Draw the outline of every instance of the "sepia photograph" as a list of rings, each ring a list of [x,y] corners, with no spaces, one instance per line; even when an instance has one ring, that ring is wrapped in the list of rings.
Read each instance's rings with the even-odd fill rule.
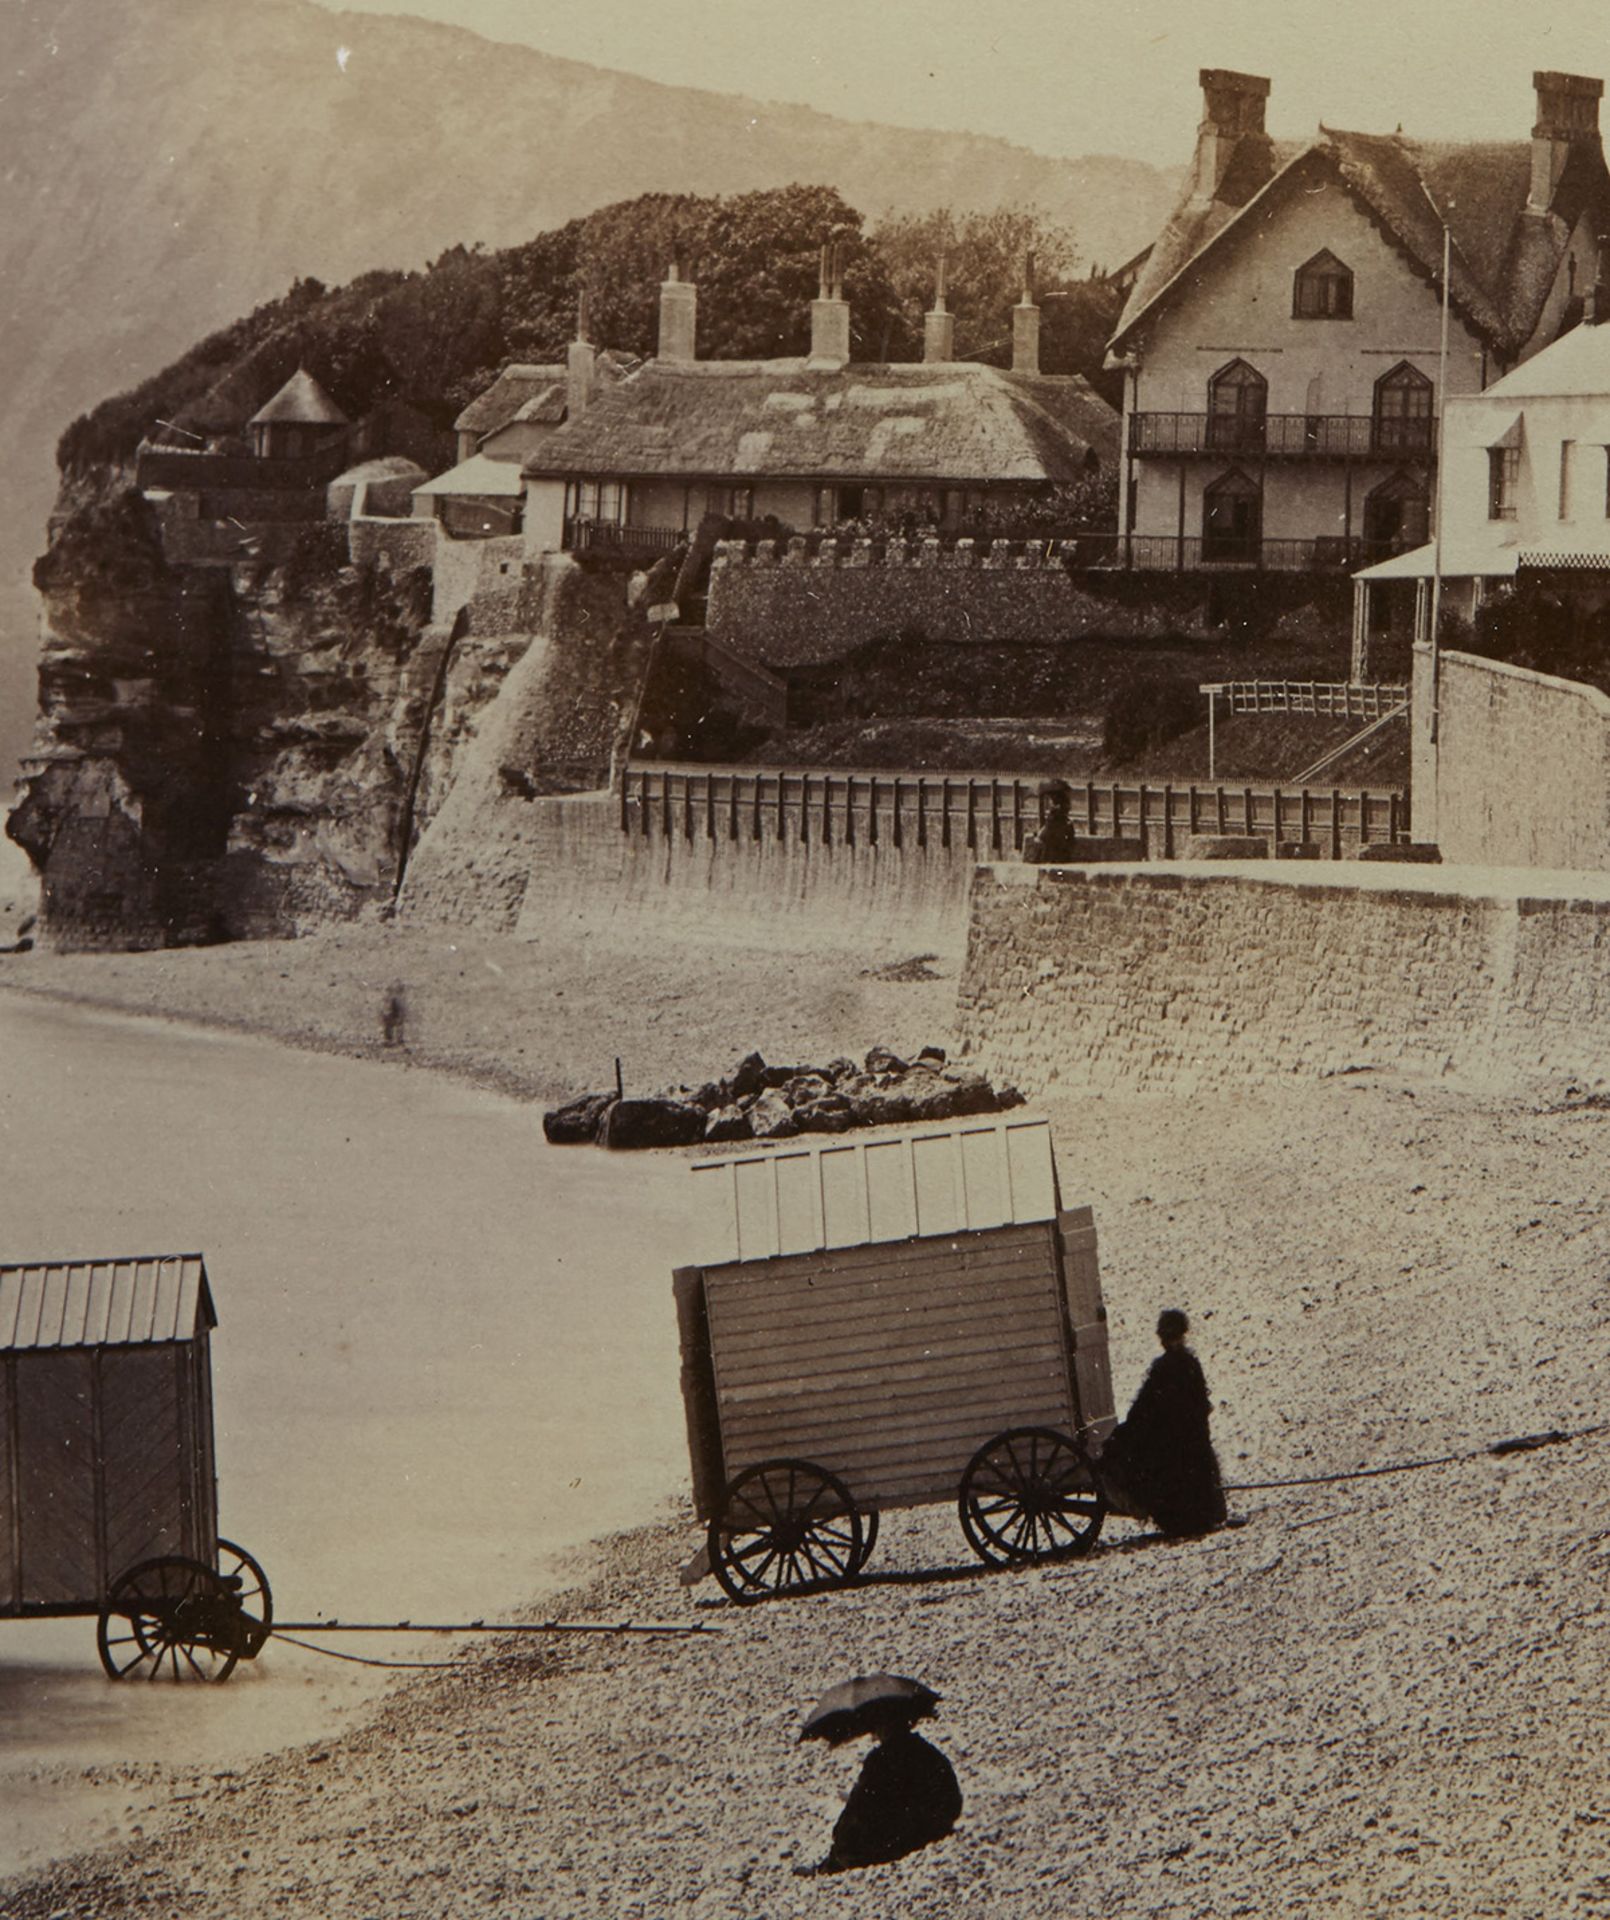
[[[0,1537],[0,1913],[17,1920],[1286,1920],[1550,1920],[1610,1906],[1610,251],[1606,15],[1588,0],[1512,5],[899,0],[2,0],[0,19]]]

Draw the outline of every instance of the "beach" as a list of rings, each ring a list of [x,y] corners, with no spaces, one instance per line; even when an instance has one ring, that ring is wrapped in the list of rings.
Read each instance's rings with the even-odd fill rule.
[[[1511,1094],[1361,1073],[1241,1099],[1032,1099],[1053,1121],[1064,1202],[1095,1207],[1120,1409],[1150,1361],[1157,1310],[1184,1305],[1215,1398],[1214,1431],[1237,1525],[1187,1543],[1111,1518],[1095,1552],[1079,1561],[989,1573],[969,1555],[952,1507],[891,1514],[857,1588],[742,1607],[676,1576],[700,1541],[684,1488],[645,1487],[641,1522],[570,1559],[567,1591],[533,1594],[535,1619],[699,1627],[697,1634],[475,1637],[444,1652],[448,1670],[398,1675],[331,1735],[222,1768],[169,1758],[128,1785],[139,1833],[0,1886],[7,1915],[634,1916],[878,1915],[1260,1915],[1551,1916],[1610,1907],[1610,1814],[1596,1757],[1605,1678],[1608,1436],[1580,1433],[1603,1419],[1610,1232],[1605,1110],[1566,1087]],[[469,1076],[516,1097],[548,1099],[609,1083],[616,1054],[640,1089],[717,1074],[754,1046],[777,1060],[945,1042],[956,980],[945,960],[874,978],[850,941],[832,967],[773,944],[712,952],[690,936],[640,952],[366,925],[295,943],[141,955],[5,958],[0,987],[394,1061],[397,1074]],[[862,1751],[798,1745],[801,1718],[834,1680],[881,1668],[920,1676],[944,1697],[930,1736],[955,1765],[966,1803],[954,1835],[895,1865],[821,1881],[791,1871],[819,1858]],[[406,1047],[385,1047],[380,996],[402,981],[410,1014]],[[627,1187],[642,1157],[569,1149]],[[1491,1444],[1548,1430],[1582,1436],[1500,1455]],[[290,1657],[272,1646],[253,1682],[289,1685]]]

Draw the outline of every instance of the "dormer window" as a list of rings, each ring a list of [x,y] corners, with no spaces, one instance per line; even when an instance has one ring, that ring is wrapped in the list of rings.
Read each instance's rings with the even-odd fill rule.
[[[1293,317],[1303,319],[1334,319],[1351,318],[1353,313],[1353,276],[1351,270],[1327,249],[1317,254],[1297,270],[1294,278]]]

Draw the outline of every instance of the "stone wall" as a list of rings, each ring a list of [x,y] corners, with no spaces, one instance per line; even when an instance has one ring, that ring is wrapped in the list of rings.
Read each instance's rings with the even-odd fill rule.
[[[394,573],[434,564],[437,544],[437,525],[432,519],[354,518],[347,527],[349,557],[355,565],[384,562]]]
[[[1473,1083],[1610,1086],[1610,975],[1601,962],[1610,937],[1610,880],[1548,883],[1546,876],[1498,876],[1473,869],[1382,868],[1291,872],[1250,867],[1057,869],[981,868],[975,882],[958,1020],[965,1051],[1029,1091],[1190,1093],[1363,1070],[1459,1077]]]
[[[450,622],[459,609],[483,593],[505,593],[519,586],[525,561],[525,545],[521,536],[500,536],[481,539],[456,539],[439,530],[433,565],[434,592],[432,617],[435,622]]]
[[[1447,861],[1506,867],[1610,871],[1610,698],[1595,688],[1460,652],[1442,652],[1440,664],[1440,714],[1435,742],[1430,735],[1434,695],[1429,646],[1416,649],[1413,713],[1413,784],[1417,837],[1435,840]]]
[[[1042,642],[1085,637],[1206,637],[1236,615],[1249,590],[1257,594],[1264,619],[1304,607],[1341,641],[1347,632],[1344,583],[1293,576],[1265,576],[1256,581],[1069,567],[1079,550],[1074,542],[941,541],[937,538],[812,542],[798,536],[786,542],[721,542],[712,559],[706,627],[714,637],[778,670],[837,658],[877,635],[912,627],[941,642]]]

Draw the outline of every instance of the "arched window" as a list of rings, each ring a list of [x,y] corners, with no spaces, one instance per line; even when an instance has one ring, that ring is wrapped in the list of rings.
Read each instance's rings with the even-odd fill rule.
[[[1233,451],[1261,450],[1264,446],[1267,403],[1267,382],[1259,372],[1243,360],[1237,359],[1215,373],[1209,381],[1208,446]]]
[[[1256,481],[1235,468],[1205,488],[1203,503],[1202,557],[1204,562],[1256,564],[1260,557],[1262,533],[1262,495]]]
[[[1432,416],[1433,382],[1410,363],[1401,362],[1377,380],[1374,391],[1374,447],[1380,452],[1429,452],[1432,442]]]
[[[1353,312],[1353,276],[1351,270],[1326,248],[1296,270],[1293,289],[1293,316],[1302,319],[1351,319]]]
[[[1364,535],[1369,558],[1378,559],[1424,545],[1429,539],[1429,497],[1425,478],[1399,472],[1370,491],[1364,501]]]

